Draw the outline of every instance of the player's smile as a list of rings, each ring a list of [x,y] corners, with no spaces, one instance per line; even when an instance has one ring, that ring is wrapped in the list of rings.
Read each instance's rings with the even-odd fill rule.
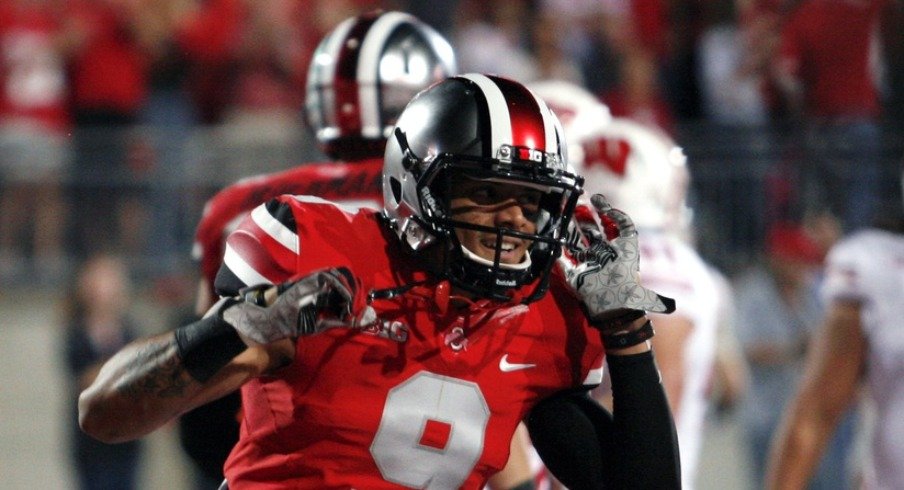
[[[453,180],[450,203],[454,219],[491,228],[505,228],[524,233],[531,234],[536,232],[535,220],[541,195],[541,191],[512,183],[492,182],[467,178],[457,178]],[[497,234],[458,228],[456,234],[461,244],[471,252],[483,259],[490,261],[495,259],[498,238]],[[517,237],[504,236],[501,240],[500,263],[517,264],[523,262],[531,242]]]
[[[502,263],[513,264],[520,263],[527,251],[527,241],[510,237],[504,237],[501,246],[500,260]],[[484,235],[480,241],[478,250],[468,247],[471,251],[476,253],[483,258],[492,260],[496,251],[496,235]]]

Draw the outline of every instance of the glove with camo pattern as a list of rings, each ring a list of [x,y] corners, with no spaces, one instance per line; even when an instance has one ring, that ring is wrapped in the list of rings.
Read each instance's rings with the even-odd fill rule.
[[[258,343],[264,344],[283,339],[311,335],[336,327],[357,328],[366,326],[376,320],[374,310],[368,306],[356,315],[352,311],[358,286],[354,277],[346,267],[319,270],[301,278],[287,281],[279,285],[263,284],[245,288],[240,291],[240,300],[233,299],[219,310],[222,318],[242,335]]]
[[[637,232],[632,220],[622,211],[612,208],[603,195],[597,193],[591,197],[592,210],[587,206],[580,206],[575,212],[574,219],[577,229],[572,232],[567,248],[569,252],[560,259],[567,281],[581,298],[591,323],[604,329],[618,329],[625,323],[642,316],[644,312],[672,313],[675,309],[675,300],[660,295],[640,285],[639,274],[639,250],[637,240]]]

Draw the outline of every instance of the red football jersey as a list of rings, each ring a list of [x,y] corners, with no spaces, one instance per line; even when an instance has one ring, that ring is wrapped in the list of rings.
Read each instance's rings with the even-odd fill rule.
[[[371,159],[351,163],[335,162],[306,164],[282,172],[246,178],[221,190],[208,201],[196,230],[192,256],[199,262],[203,278],[208,282],[212,295],[215,277],[222,263],[226,237],[246,214],[259,204],[283,194],[304,195],[314,195],[333,201],[378,209],[382,208],[382,159]],[[212,296],[209,301],[214,302],[217,298]]]
[[[367,330],[334,329],[298,340],[294,363],[271,376],[253,379],[242,387],[244,415],[240,439],[226,463],[225,472],[230,488],[316,488],[320,489],[453,488],[478,489],[507,462],[510,444],[516,425],[538,400],[560,390],[598,384],[602,375],[603,349],[598,332],[587,324],[577,299],[559,275],[552,277],[550,293],[530,305],[507,305],[481,300],[466,310],[446,311],[435,287],[419,286],[402,295],[372,303],[381,321]],[[374,211],[349,209],[314,198],[285,196],[255,209],[228,238],[224,267],[246,284],[265,281],[274,282],[326,267],[346,266],[361,282],[359,293],[407,285],[427,279]]]

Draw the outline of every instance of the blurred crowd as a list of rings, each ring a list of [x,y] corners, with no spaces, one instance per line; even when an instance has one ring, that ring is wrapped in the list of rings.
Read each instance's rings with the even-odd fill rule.
[[[321,37],[343,19],[373,8],[409,11],[446,35],[454,45],[461,71],[495,73],[526,82],[549,79],[571,81],[598,96],[613,113],[659,127],[673,135],[689,156],[698,248],[738,286],[738,336],[756,400],[766,408],[743,414],[758,474],[763,471],[768,443],[800,371],[809,333],[822,311],[814,296],[823,255],[841,235],[869,225],[891,205],[900,212],[900,166],[904,142],[904,3],[899,0],[409,0],[5,0],[0,3],[0,286],[62,279],[79,266],[106,252],[130,260],[109,267],[143,266],[144,277],[157,279],[195,272],[190,260],[191,237],[205,199],[235,178],[323,159],[312,146],[303,119],[305,77],[312,53]],[[118,344],[132,334],[121,317],[94,328],[86,309],[66,322]],[[74,352],[68,358],[75,378],[103,352]],[[772,311],[776,332],[760,331],[763,311]],[[191,293],[175,289],[165,299],[189,302]],[[851,436],[842,434],[841,448],[849,448]],[[728,387],[729,406],[739,396]]]
[[[575,82],[596,94],[618,115],[661,126],[688,148],[692,164],[736,173],[722,196],[703,189],[699,199],[726,200],[744,218],[712,231],[730,249],[760,245],[768,220],[829,210],[849,227],[866,220],[887,193],[879,162],[884,146],[882,123],[901,125],[904,45],[901,36],[885,35],[904,25],[899,0],[865,0],[859,3],[822,0],[720,0],[716,2],[640,0],[575,1],[547,0],[460,1],[280,0],[9,0],[0,5],[0,265],[5,278],[61,273],[71,259],[109,248],[150,260],[156,270],[178,269],[190,243],[191,227],[205,198],[230,179],[312,159],[301,111],[307,67],[318,39],[345,17],[374,8],[409,10],[452,39],[462,71],[497,73],[520,80],[557,79]],[[693,138],[681,135],[696,123],[720,124],[732,133],[730,155],[694,158]],[[222,148],[240,167],[217,182],[224,161],[209,155]],[[787,147],[774,138],[792,126],[803,135]],[[774,153],[764,170],[756,151],[765,147]],[[197,132],[213,135],[210,149],[198,144]],[[871,162],[857,166],[857,179],[845,179],[855,159]],[[857,196],[849,201],[836,198],[841,191]]]

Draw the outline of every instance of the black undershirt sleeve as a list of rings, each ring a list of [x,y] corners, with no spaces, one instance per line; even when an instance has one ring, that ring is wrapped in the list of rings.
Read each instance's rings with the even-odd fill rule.
[[[571,490],[610,488],[680,489],[680,471],[677,438],[672,417],[652,352],[627,356],[606,356],[612,377],[614,409],[611,415],[585,392],[562,392],[540,402],[532,410],[526,419],[532,442],[549,470]]]
[[[546,466],[555,477],[571,490],[612,488],[613,459],[608,446],[614,432],[612,415],[588,396],[587,391],[559,393],[540,402],[531,411],[525,421],[529,431],[532,443]]]
[[[652,351],[646,353],[624,356],[607,356],[612,384],[614,424],[614,440],[619,449],[615,452],[618,469],[614,474],[616,488],[677,489],[681,487],[680,461],[677,435],[672,414],[661,380],[661,376]]]
[[[215,286],[216,292],[219,296],[224,297],[237,296],[242,288],[246,287],[246,284],[240,279],[223,263],[218,271],[215,281]]]

